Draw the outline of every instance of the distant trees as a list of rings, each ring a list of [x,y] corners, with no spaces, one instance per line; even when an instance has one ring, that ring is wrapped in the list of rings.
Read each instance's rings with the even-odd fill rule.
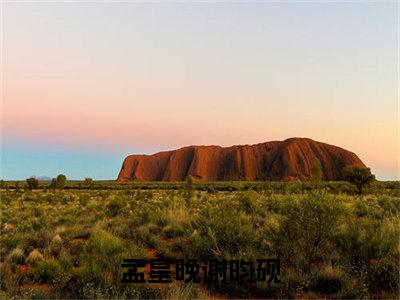
[[[362,167],[351,165],[344,167],[343,174],[343,176],[346,181],[348,181],[356,186],[358,191],[358,194],[362,194],[363,189],[368,185],[375,180],[375,175],[372,174],[370,168]]]
[[[65,185],[66,187],[67,180],[66,176],[62,174],[60,174],[55,178],[53,178],[51,182],[49,187],[53,189],[57,188],[60,189],[64,189]]]
[[[84,186],[89,188],[93,187],[93,179],[91,178],[85,178],[83,184]]]
[[[26,179],[26,181],[28,189],[32,190],[33,189],[37,189],[39,185],[39,183],[38,179],[37,179],[33,177]]]
[[[67,180],[66,176],[62,174],[59,174],[56,179],[57,188],[62,189],[65,187]]]

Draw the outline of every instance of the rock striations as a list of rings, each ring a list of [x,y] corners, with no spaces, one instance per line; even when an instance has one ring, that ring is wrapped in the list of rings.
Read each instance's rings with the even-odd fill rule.
[[[343,168],[347,165],[356,165],[365,167],[364,163],[353,153],[339,147],[305,138],[291,138],[283,141],[274,141],[251,145],[241,145],[228,147],[212,146],[190,146],[171,151],[160,152],[152,155],[130,155],[125,158],[117,180],[122,181],[183,181],[191,174],[196,180],[207,181],[224,181],[241,180],[252,181],[309,180],[315,169],[314,165],[321,165],[323,180],[341,180]]]

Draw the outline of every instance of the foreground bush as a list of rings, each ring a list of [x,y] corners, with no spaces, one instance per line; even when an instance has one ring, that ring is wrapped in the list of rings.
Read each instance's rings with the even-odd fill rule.
[[[343,182],[316,183],[206,183],[193,182],[189,190],[185,183],[180,189],[178,183],[144,183],[145,190],[127,189],[123,190],[71,189],[72,182],[67,184],[67,189],[25,191],[12,189],[1,191],[0,280],[0,298],[96,298],[100,299],[155,298],[315,298],[399,298],[399,234],[400,199],[392,188],[381,195],[372,190],[376,182],[360,196],[353,195],[357,192],[351,184]],[[121,284],[122,271],[121,264],[123,258],[203,258],[234,259],[281,258],[281,283],[258,282],[253,284],[221,283],[213,285],[173,283],[169,285],[141,284]],[[377,187],[377,190],[387,190],[385,185]]]
[[[338,224],[340,214],[342,209],[339,203],[330,195],[322,193],[315,193],[296,201],[289,202],[284,209],[281,223],[279,228],[271,228],[271,236],[274,242],[274,246],[277,256],[287,260],[294,267],[307,273],[309,273],[313,264],[320,262],[330,253],[332,246],[330,242]]]

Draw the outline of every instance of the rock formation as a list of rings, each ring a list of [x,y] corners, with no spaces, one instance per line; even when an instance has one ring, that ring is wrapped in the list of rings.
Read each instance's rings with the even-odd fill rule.
[[[291,138],[283,141],[274,141],[251,145],[241,145],[228,147],[212,146],[190,146],[170,151],[161,152],[151,155],[129,155],[124,161],[117,179],[119,181],[183,181],[191,174],[196,180],[207,181],[225,181],[240,180],[253,181],[308,180],[312,177],[316,165],[321,167],[323,180],[340,180],[342,176],[342,170],[347,165],[356,165],[365,167],[364,163],[360,160],[356,154],[342,148],[306,138]]]

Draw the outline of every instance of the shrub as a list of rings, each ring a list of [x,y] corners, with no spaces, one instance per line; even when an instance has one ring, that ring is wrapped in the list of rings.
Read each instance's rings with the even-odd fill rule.
[[[56,234],[53,238],[50,244],[50,253],[55,256],[58,256],[62,249],[63,243],[63,241],[59,234]]]
[[[344,179],[352,183],[357,187],[359,195],[360,194],[362,194],[363,188],[375,180],[375,177],[371,172],[370,168],[361,167],[357,166],[349,165],[351,166],[346,166],[343,171],[343,175]]]
[[[92,234],[84,250],[83,265],[82,275],[84,282],[90,282],[97,286],[108,285],[120,279],[119,273],[123,257],[124,245],[118,238],[103,230],[95,230]]]
[[[39,181],[35,178],[34,177],[26,179],[26,184],[27,182],[28,189],[32,190],[33,189],[37,189],[39,185]]]
[[[25,256],[23,250],[19,248],[16,248],[12,250],[12,251],[9,255],[9,260],[14,263],[19,264],[23,264],[25,261]]]
[[[359,217],[363,217],[372,214],[373,206],[372,208],[371,203],[368,203],[362,199],[357,199],[354,204],[355,208],[356,216]]]
[[[38,262],[43,260],[44,258],[42,254],[37,250],[35,249],[30,252],[27,258],[27,262],[32,265],[36,264]]]
[[[388,229],[383,228],[380,222],[375,221],[373,222],[369,222],[365,224],[357,224],[354,222],[350,223],[343,231],[337,234],[336,239],[338,246],[342,249],[344,256],[350,267],[350,269],[356,273],[360,270],[362,266],[368,266],[373,259],[382,259],[388,254],[391,249],[395,249],[398,245],[398,232],[394,232]]]
[[[378,201],[379,204],[383,209],[387,215],[399,215],[400,213],[400,198],[397,198],[393,199],[389,197],[385,196],[381,196]]]
[[[91,178],[85,178],[83,184],[84,186],[88,188],[92,188],[94,184],[93,183],[93,179]]]
[[[193,245],[195,254],[205,257],[210,255],[215,256],[220,255],[223,251],[228,253],[235,254],[242,252],[254,245],[255,240],[253,227],[247,218],[243,213],[238,213],[234,216],[232,216],[232,211],[225,208],[208,208],[201,211],[199,218],[194,221],[194,226],[197,230],[192,233],[189,237]]]
[[[185,231],[185,227],[187,226],[190,221],[190,217],[188,212],[185,207],[181,207],[177,205],[173,205],[172,207],[167,209],[163,209],[158,215],[156,221],[157,225],[164,226],[163,232],[165,233],[167,237],[171,237],[183,235]]]
[[[53,281],[59,273],[60,273],[61,269],[58,262],[56,260],[52,259],[47,259],[42,261],[38,261],[35,268],[34,276],[37,281],[44,283],[48,283]]]
[[[313,193],[305,197],[300,199],[298,203],[294,202],[289,202],[283,212],[284,215],[281,221],[280,228],[272,227],[270,232],[273,243],[272,247],[279,258],[285,259],[295,267],[308,273],[311,271],[311,266],[326,255],[330,245],[329,242],[335,231],[338,221],[338,216],[340,213],[340,207],[337,201],[330,195],[323,193]]]
[[[59,174],[56,179],[56,187],[60,189],[64,189],[65,186],[67,182],[67,179],[65,175],[61,174]]]
[[[122,197],[116,197],[112,199],[111,199],[107,205],[106,207],[107,209],[107,215],[111,217],[114,217],[118,215],[122,210],[125,205],[125,203]]]
[[[239,203],[244,211],[249,214],[250,214],[254,213],[256,209],[254,203],[256,199],[254,192],[243,192],[239,194],[238,199]]]
[[[48,232],[44,230],[36,230],[36,231],[24,234],[23,239],[22,239],[20,244],[22,249],[26,252],[30,251],[34,249],[42,249],[46,248],[50,241],[49,239]],[[33,227],[36,226],[35,224]]]

